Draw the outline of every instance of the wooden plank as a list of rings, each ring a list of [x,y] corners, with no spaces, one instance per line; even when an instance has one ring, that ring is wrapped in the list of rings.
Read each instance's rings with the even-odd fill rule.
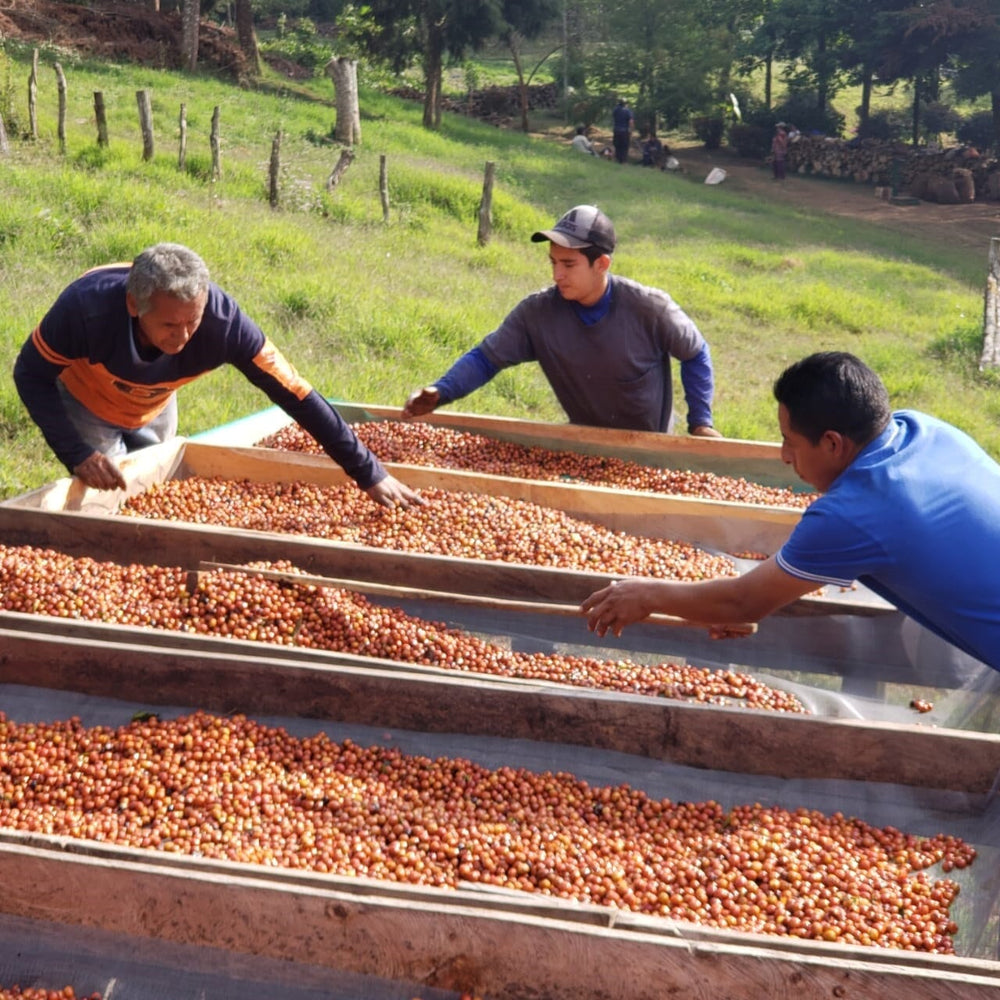
[[[148,705],[192,704],[216,712],[310,717],[427,732],[452,732],[535,740],[611,750],[713,770],[794,778],[844,779],[956,790],[978,795],[989,794],[1000,768],[1000,736],[913,724],[877,723],[711,706],[403,664],[345,654],[268,647],[263,644],[170,633],[170,645],[155,647],[148,641],[151,630],[44,619],[33,632],[27,616],[0,616],[0,681],[135,701]]]
[[[523,907],[490,894],[379,887],[375,883],[319,875],[303,876],[227,863],[191,865],[177,855],[161,860],[154,853],[111,849],[94,844],[87,852],[62,839],[37,836],[29,843],[8,842],[0,847],[0,907],[6,913],[182,943],[190,943],[406,981],[509,1000],[541,995],[550,1000],[659,1000],[669,994],[705,1000],[793,996],[806,1000],[872,995],[884,1000],[994,1000],[1000,989],[999,967],[993,962],[805,942],[771,942],[762,936],[720,931],[705,933],[691,925],[606,912],[603,924],[593,908],[536,900]]]
[[[389,586],[370,582],[260,569],[233,564],[201,562],[197,573],[215,570],[257,575],[263,578],[319,587],[344,589],[391,598],[397,601],[418,600],[431,600],[468,605],[493,611],[510,611],[575,617],[579,621],[581,613],[578,605],[550,602],[534,602],[488,598],[480,596],[399,586]],[[674,627],[704,627],[675,616],[653,613],[643,620],[651,625]],[[757,623],[736,623],[727,627],[732,634],[750,635],[757,631]]]

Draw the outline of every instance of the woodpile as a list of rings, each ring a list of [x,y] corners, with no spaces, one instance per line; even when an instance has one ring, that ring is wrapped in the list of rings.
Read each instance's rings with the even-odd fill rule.
[[[800,136],[788,146],[788,169],[797,173],[846,179],[856,182],[894,188],[899,193],[906,191],[919,198],[944,204],[968,203],[977,200],[1000,201],[1000,164],[994,157],[985,157],[972,147],[962,146],[939,151],[913,150],[909,145],[874,140],[848,141],[819,136]]]
[[[475,91],[464,98],[444,97],[441,104],[444,110],[467,115],[498,125],[507,125],[511,120],[519,119],[521,112],[520,87],[512,86],[494,86]],[[528,110],[557,108],[559,102],[559,89],[556,83],[528,86]],[[423,100],[423,91],[414,87],[393,89],[392,95],[412,100]]]

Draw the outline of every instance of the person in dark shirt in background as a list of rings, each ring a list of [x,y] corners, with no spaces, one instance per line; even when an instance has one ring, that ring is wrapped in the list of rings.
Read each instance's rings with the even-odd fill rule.
[[[631,132],[634,121],[634,116],[625,98],[620,98],[612,113],[613,137],[613,144],[617,162],[622,164],[627,163],[631,138]]]

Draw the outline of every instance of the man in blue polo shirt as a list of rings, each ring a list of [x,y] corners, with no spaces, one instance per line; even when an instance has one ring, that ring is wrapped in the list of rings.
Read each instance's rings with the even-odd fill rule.
[[[855,357],[838,351],[813,354],[788,368],[774,384],[784,461],[823,495],[809,507],[779,552],[741,577],[690,584],[644,579],[621,580],[591,595],[580,607],[596,634],[614,633],[654,612],[668,612],[699,623],[723,625],[759,619],[824,584],[846,586],[856,579],[956,648],[1000,671],[1000,519],[996,510],[1000,493],[1000,466],[963,432],[933,417],[913,411],[891,412],[887,391],[877,375]]]

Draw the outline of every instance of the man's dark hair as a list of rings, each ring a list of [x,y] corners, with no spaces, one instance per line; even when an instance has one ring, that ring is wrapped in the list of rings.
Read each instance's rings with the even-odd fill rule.
[[[827,430],[837,431],[858,445],[864,445],[875,438],[885,427],[892,415],[888,393],[879,376],[856,357],[846,352],[819,352],[806,357],[787,368],[774,383],[773,392],[778,403],[786,407],[792,430],[804,436],[815,445]]]
[[[608,251],[593,245],[578,249],[579,251],[587,260],[591,267],[600,256],[608,255]]]

